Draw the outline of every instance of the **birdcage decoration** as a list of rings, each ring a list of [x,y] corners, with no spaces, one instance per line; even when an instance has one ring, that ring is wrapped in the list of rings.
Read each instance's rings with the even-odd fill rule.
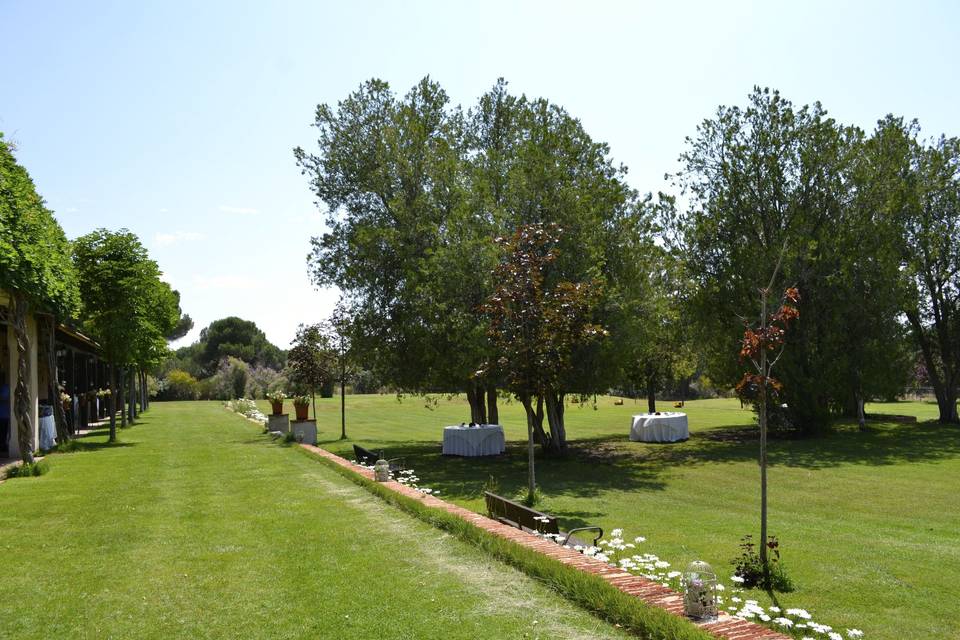
[[[695,561],[689,564],[683,575],[684,599],[685,615],[691,618],[700,619],[717,616],[717,576],[713,569],[708,563],[701,561]]]
[[[389,461],[382,459],[376,461],[374,468],[374,476],[376,481],[383,482],[391,481],[391,475]]]

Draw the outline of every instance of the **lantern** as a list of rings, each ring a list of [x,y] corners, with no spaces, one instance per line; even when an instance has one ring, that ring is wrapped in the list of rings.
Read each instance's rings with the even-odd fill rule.
[[[715,572],[710,565],[702,561],[693,561],[687,568],[683,576],[685,614],[689,617],[699,619],[717,616],[717,580]]]
[[[374,466],[374,476],[376,481],[381,482],[386,482],[391,480],[390,468],[389,467],[389,462],[383,459],[378,459]]]

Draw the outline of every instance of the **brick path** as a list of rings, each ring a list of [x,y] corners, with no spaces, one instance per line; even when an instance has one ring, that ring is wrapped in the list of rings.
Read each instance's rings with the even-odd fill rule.
[[[537,536],[500,523],[480,514],[420,492],[394,481],[379,484],[397,493],[420,501],[427,506],[443,510],[459,517],[490,533],[512,541],[520,545],[537,551],[582,571],[598,575],[611,585],[623,592],[636,597],[650,605],[658,607],[683,618],[683,602],[680,594],[656,582],[625,572],[619,568]],[[791,640],[787,636],[752,622],[731,616],[722,611],[716,620],[695,623],[716,637],[728,640]],[[307,444],[299,444],[305,449],[373,481],[373,471],[360,466],[318,447]]]

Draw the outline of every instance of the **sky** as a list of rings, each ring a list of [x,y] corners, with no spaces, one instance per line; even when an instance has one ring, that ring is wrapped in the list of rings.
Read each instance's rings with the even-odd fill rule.
[[[502,76],[514,93],[546,97],[580,118],[592,138],[610,143],[612,159],[627,166],[630,185],[644,193],[668,187],[663,174],[675,171],[686,138],[721,105],[743,104],[754,85],[774,87],[797,105],[820,101],[837,120],[869,129],[888,112],[919,120],[925,135],[960,135],[960,2],[733,1],[675,2],[285,2],[196,1],[80,2],[0,0],[0,130],[18,145],[17,155],[71,239],[97,228],[127,228],[139,235],[197,325],[178,345],[189,343],[213,320],[233,314],[254,321],[279,347],[287,347],[299,323],[320,321],[333,308],[338,292],[313,288],[305,263],[311,237],[324,233],[323,213],[294,161],[292,148],[316,149],[312,118],[317,104],[335,104],[368,78],[381,78],[401,95],[426,74],[441,83],[454,103],[470,106]]]

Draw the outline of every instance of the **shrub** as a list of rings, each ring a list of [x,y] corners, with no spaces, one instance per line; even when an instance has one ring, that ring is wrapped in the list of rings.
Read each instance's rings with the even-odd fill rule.
[[[199,397],[200,389],[200,385],[199,381],[186,371],[175,369],[168,373],[166,377],[162,382],[162,390],[160,394],[163,399],[176,400],[194,400]]]
[[[790,592],[794,590],[793,582],[786,573],[780,561],[779,540],[774,536],[769,536],[767,541],[768,555],[768,570],[765,571],[755,544],[751,535],[744,535],[740,542],[741,555],[731,561],[735,568],[734,574],[743,579],[742,586],[747,589],[758,587],[779,592]]]
[[[30,463],[24,463],[18,466],[13,467],[7,471],[7,478],[26,477],[36,477],[46,474],[49,470],[49,465],[45,460],[41,460]]]

